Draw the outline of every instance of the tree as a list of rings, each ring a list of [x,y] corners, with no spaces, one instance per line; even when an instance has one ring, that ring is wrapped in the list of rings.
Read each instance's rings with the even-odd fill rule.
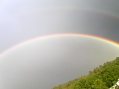
[[[108,88],[102,80],[98,79],[96,80],[95,80],[92,86],[93,89],[108,89]]]

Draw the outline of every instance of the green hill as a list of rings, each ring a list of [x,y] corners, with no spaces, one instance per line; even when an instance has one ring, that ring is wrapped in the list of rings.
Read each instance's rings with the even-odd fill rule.
[[[108,89],[116,83],[119,77],[119,57],[116,58],[116,59],[109,62],[103,63],[105,64],[98,66],[100,67],[97,67],[92,71],[89,72],[88,75],[79,77],[80,78],[77,78],[66,83],[53,87],[53,89]]]

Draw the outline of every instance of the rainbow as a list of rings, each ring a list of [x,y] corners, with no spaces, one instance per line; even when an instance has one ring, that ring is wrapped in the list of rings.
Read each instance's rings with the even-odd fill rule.
[[[30,43],[36,40],[45,39],[56,37],[63,37],[64,35],[64,37],[68,36],[72,36],[75,37],[73,36],[77,37],[81,36],[82,37],[92,38],[98,40],[106,42],[113,45],[117,47],[119,47],[119,43],[116,42],[109,39],[98,36],[88,34],[84,34],[70,33],[62,33],[58,34],[54,34],[44,35],[39,37],[33,38],[31,39],[18,44],[17,44],[14,46],[8,49],[2,53],[0,55],[2,55],[14,49],[15,48],[28,43],[30,42]]]

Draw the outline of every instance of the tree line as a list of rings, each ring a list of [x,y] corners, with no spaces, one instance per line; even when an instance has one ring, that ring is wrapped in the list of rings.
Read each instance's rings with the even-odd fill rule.
[[[89,71],[88,75],[84,76],[80,76],[80,77],[75,79],[63,84],[53,87],[53,89],[108,89],[116,83],[119,77],[119,57],[117,57],[117,58],[109,62],[104,63],[104,64],[99,66],[99,67],[94,68],[92,71]]]

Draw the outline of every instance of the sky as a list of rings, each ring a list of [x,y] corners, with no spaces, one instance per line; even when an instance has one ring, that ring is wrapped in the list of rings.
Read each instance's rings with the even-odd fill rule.
[[[83,75],[98,65],[110,60],[114,59],[115,57],[119,56],[119,51],[118,47],[108,43],[108,42],[100,39],[100,40],[95,37],[91,37],[85,36],[86,37],[76,36],[57,36],[45,37],[45,35],[66,33],[87,34],[98,36],[109,39],[114,41],[119,42],[118,36],[119,32],[119,1],[117,0],[58,0],[1,0],[0,3],[0,54],[1,52],[0,59],[0,88],[3,89],[49,89],[57,84],[62,83],[80,75]],[[21,44],[15,48],[11,50],[7,50],[18,44]],[[29,40],[34,38],[38,39],[33,40]],[[43,39],[38,37],[44,37]],[[3,55],[2,53],[6,51]]]
[[[114,59],[119,56],[119,46],[100,39],[87,36],[83,36],[77,35],[73,34],[75,35],[60,35],[50,36],[39,38],[32,40],[20,45],[13,49],[8,51],[1,55],[0,56],[0,88],[3,89],[51,89],[55,86],[74,79],[80,76],[85,75],[94,68],[98,66],[103,64],[105,62],[110,61]]]
[[[30,39],[50,34],[65,33],[79,33],[95,35],[103,37],[119,42],[118,36],[119,30],[119,11],[118,0],[99,0],[49,0],[1,0],[0,3],[0,43],[1,41],[0,48],[0,53],[1,53],[6,50],[15,45],[23,42]]]

